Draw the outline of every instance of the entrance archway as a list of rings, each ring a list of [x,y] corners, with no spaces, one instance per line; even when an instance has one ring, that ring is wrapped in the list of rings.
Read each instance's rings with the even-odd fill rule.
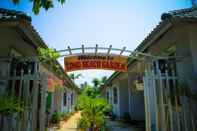
[[[126,72],[128,71],[127,66],[129,62],[130,59],[144,60],[145,59],[141,59],[141,56],[145,57],[149,57],[152,59],[169,59],[166,57],[156,56],[146,53],[140,52],[136,50],[132,51],[133,50],[127,50],[126,47],[121,48],[113,48],[111,44],[109,47],[99,47],[96,43],[96,46],[94,47],[85,47],[83,44],[81,47],[77,48],[72,48],[69,46],[68,45],[67,49],[61,50],[55,50],[61,54],[60,57],[64,57],[65,72],[66,71],[67,72],[79,70],[92,69],[98,69],[111,70],[121,72]]]
[[[120,49],[118,48],[112,48],[112,46],[107,47],[100,47],[97,45],[94,47],[86,47],[83,45],[78,48],[70,48],[70,46],[64,50],[56,50],[61,54],[60,57],[64,57],[65,71],[68,72],[77,70],[96,69],[102,69],[113,70],[119,72],[124,72],[128,73],[128,65],[132,59],[136,59],[137,61],[141,61],[148,60],[148,67],[144,71],[143,78],[140,79],[141,83],[135,83],[140,89],[144,90],[145,112],[146,129],[150,131],[152,123],[159,129],[159,123],[163,121],[162,126],[166,126],[164,120],[159,120],[158,112],[157,112],[159,107],[164,106],[164,100],[168,96],[162,96],[163,92],[168,92],[168,90],[164,90],[170,86],[168,82],[171,81],[176,81],[176,76],[171,76],[166,72],[167,70],[160,68],[164,68],[168,64],[168,60],[172,57],[157,56],[135,50],[135,51],[128,50],[124,47]],[[156,87],[155,82],[159,82],[161,87],[165,86],[166,87],[161,89],[156,93],[155,91]],[[162,112],[162,117],[172,115],[164,110]],[[162,70],[164,70],[165,76],[161,76]],[[157,113],[149,111],[154,108]],[[158,99],[162,100],[160,104],[156,100]],[[153,123],[152,119],[155,119],[154,123]],[[171,106],[171,103],[168,104]],[[143,87],[144,89],[142,89],[142,85]]]

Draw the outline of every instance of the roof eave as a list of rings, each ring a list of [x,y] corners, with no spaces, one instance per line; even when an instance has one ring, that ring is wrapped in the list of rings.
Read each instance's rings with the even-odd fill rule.
[[[168,30],[171,28],[173,24],[169,21],[171,20],[163,20],[165,21],[161,21],[151,33],[146,38],[135,50],[140,52],[144,52],[150,45]],[[106,87],[113,79],[114,79],[119,75],[122,73],[120,72],[116,72],[112,74],[108,79],[105,84]],[[129,67],[131,63],[135,61],[137,59],[130,59],[130,61],[128,63],[128,67]]]

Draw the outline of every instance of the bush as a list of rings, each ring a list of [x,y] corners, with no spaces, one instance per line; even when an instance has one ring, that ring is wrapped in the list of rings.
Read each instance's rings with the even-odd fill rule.
[[[103,129],[104,131],[106,123],[106,119],[105,116],[106,112],[109,112],[112,108],[112,106],[108,104],[106,100],[99,97],[97,91],[90,87],[86,87],[78,98],[77,101],[77,108],[81,110],[81,119],[79,120],[78,127],[80,129],[83,131],[87,129],[89,129],[97,131]]]
[[[85,117],[81,117],[83,118],[80,118],[77,124],[77,128],[85,131],[87,129],[91,126],[91,124],[87,118]]]
[[[100,129],[105,126],[105,118],[104,114],[110,110],[111,110],[111,106],[103,99],[99,98],[93,98],[86,96],[82,95],[84,96],[80,96],[81,99],[79,99],[78,104],[81,109],[81,120],[79,122],[79,128],[85,129],[84,128]]]
[[[63,120],[67,121],[72,114],[68,112],[65,112],[61,114],[61,116],[62,120]]]
[[[55,124],[58,124],[61,120],[61,114],[58,112],[54,112],[52,116],[51,122]]]
[[[7,116],[11,115],[15,113],[19,113],[23,112],[25,108],[24,109],[24,105],[23,102],[19,101],[20,100],[16,97],[8,96],[1,96],[0,99],[0,114],[6,116]]]

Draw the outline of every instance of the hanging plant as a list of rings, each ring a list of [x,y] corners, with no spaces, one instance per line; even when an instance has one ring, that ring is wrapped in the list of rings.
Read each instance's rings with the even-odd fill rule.
[[[62,72],[62,71],[59,65],[58,65],[56,60],[60,57],[60,53],[55,50],[56,49],[48,48],[44,48],[40,47],[36,50],[38,51],[38,55],[39,61],[46,64],[51,67],[52,70],[56,72],[56,73],[60,75]],[[62,74],[61,77],[63,77]]]
[[[24,111],[24,106],[23,102],[19,101],[20,100],[16,97],[8,96],[0,96],[0,114],[4,116],[10,116],[14,114],[15,113],[20,113]]]
[[[55,51],[55,49],[48,48],[44,48],[40,47],[36,50],[38,50],[39,59],[42,61],[55,60],[60,57],[60,56],[59,52]]]
[[[141,91],[144,90],[143,76],[144,75],[137,75],[135,80],[134,83],[135,86],[137,91]]]

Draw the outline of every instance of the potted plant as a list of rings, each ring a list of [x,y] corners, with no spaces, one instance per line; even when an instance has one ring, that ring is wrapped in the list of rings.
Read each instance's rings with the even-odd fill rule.
[[[3,129],[9,127],[9,126],[8,123],[9,124],[15,116],[16,118],[18,114],[24,111],[24,106],[23,102],[18,99],[17,97],[7,96],[0,96],[0,115],[2,116],[1,119],[3,127],[2,127]],[[8,126],[5,127],[3,126],[8,124]]]
[[[58,126],[58,128],[60,128],[61,114],[59,112],[55,111],[52,115],[51,122],[54,126]]]
[[[141,91],[143,91],[144,88],[143,77],[142,75],[138,75],[136,78],[135,83],[134,81],[136,88],[136,90]]]

